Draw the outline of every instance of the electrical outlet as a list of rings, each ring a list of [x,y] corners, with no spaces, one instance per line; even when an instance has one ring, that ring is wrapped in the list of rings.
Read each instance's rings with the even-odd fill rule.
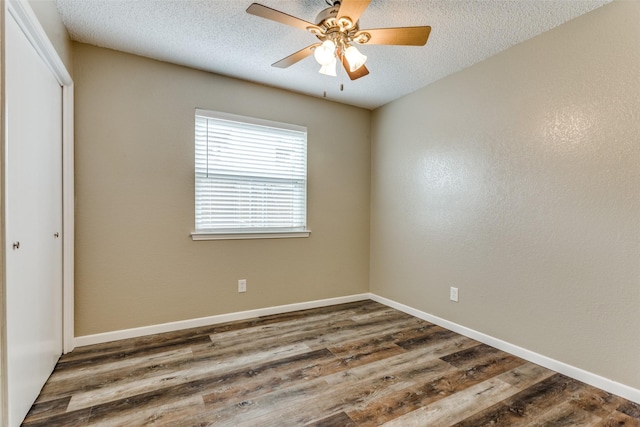
[[[451,301],[458,302],[459,295],[458,288],[456,287],[450,287],[450,299]]]
[[[238,291],[239,293],[246,292],[247,279],[241,279],[239,280],[238,281]]]

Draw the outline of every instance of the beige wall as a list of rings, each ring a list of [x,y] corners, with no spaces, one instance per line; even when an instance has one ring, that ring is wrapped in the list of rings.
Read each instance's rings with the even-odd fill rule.
[[[624,384],[640,388],[640,125],[640,2],[614,2],[375,111],[372,120],[372,191],[370,291]],[[449,286],[460,287],[460,303],[448,302]]]
[[[71,40],[59,14],[56,6],[53,0],[28,0],[28,2],[53,45],[68,71],[73,77],[72,48],[72,44]]]
[[[272,306],[368,292],[370,149],[370,111],[364,110],[87,45],[74,44],[76,96],[76,336]],[[308,222],[311,238],[192,242],[190,234],[194,226],[194,111],[197,107],[308,126]],[[248,292],[237,294],[237,279],[248,279]]]

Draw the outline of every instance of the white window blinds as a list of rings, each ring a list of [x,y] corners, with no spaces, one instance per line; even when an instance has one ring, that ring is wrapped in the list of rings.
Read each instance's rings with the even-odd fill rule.
[[[195,134],[195,173],[196,177],[195,192],[196,231],[226,233],[303,231],[306,227],[306,163],[307,133],[304,127],[197,109],[196,113]]]

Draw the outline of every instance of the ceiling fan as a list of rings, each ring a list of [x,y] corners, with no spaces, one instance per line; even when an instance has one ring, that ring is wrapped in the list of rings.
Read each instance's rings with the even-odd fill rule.
[[[248,7],[247,12],[253,15],[312,32],[320,41],[304,48],[276,62],[272,66],[280,68],[286,68],[313,54],[316,60],[321,66],[320,73],[335,76],[336,60],[341,62],[351,80],[358,79],[370,73],[364,64],[367,58],[357,50],[354,44],[422,46],[426,44],[432,27],[426,26],[369,29],[363,30],[359,28],[359,18],[368,6],[371,0],[325,0],[329,6],[323,10],[317,15],[315,24],[306,21],[257,3],[253,3]]]

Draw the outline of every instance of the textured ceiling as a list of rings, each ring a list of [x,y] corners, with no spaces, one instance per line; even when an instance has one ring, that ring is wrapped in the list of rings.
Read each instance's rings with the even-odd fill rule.
[[[57,7],[73,40],[165,61],[319,97],[323,96],[342,103],[373,109],[487,58],[499,52],[607,3],[612,0],[373,0],[360,19],[361,29],[406,26],[430,25],[432,29],[428,44],[423,47],[364,45],[358,48],[368,57],[367,67],[372,74],[351,82],[342,69],[335,78],[318,74],[319,65],[310,57],[286,69],[273,68],[269,65],[317,41],[313,35],[302,30],[250,15],[244,12],[253,0],[56,0]],[[322,9],[328,7],[324,0],[258,0],[261,4],[311,22]]]

